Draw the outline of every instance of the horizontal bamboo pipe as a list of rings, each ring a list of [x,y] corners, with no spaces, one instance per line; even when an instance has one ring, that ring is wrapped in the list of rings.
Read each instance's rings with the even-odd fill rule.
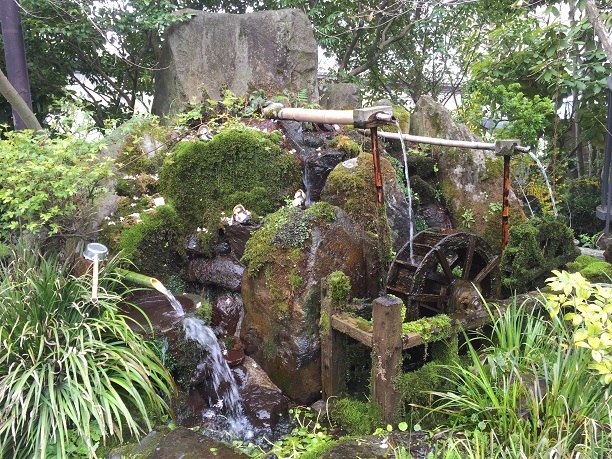
[[[155,278],[131,271],[123,269],[118,268],[114,270],[121,276],[121,277],[127,281],[140,285],[147,287],[151,287],[164,294],[167,290],[160,281]]]
[[[321,124],[354,125],[354,115],[353,110],[323,110],[315,109],[293,108],[278,108],[274,107],[264,111],[265,116],[269,118],[274,118],[286,120],[291,120],[303,122],[309,122]]]
[[[496,150],[496,143],[477,142],[446,139],[418,136],[407,134],[401,134],[401,136],[404,140],[416,143],[420,143],[443,146],[488,150]],[[400,140],[400,134],[391,132],[379,131],[378,135],[383,138]],[[531,148],[517,145],[513,149],[518,152],[529,152]]]

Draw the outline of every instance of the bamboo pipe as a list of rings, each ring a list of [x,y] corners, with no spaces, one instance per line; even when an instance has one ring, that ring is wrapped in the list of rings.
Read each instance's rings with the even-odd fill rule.
[[[168,291],[165,287],[160,281],[155,278],[131,271],[125,269],[117,268],[115,270],[121,277],[127,281],[140,285],[147,287],[151,287],[163,294]]]
[[[443,146],[487,150],[496,150],[496,143],[477,142],[446,139],[418,136],[407,134],[401,134],[402,140],[404,140],[416,143],[420,143]],[[382,131],[378,133],[379,137],[400,140],[400,134]],[[513,149],[517,152],[530,152],[530,147],[516,145]]]
[[[309,122],[321,124],[327,124],[350,125],[354,124],[353,110],[323,110],[315,109],[293,108],[279,108],[274,107],[264,111],[265,117],[287,120],[291,120],[303,122]]]

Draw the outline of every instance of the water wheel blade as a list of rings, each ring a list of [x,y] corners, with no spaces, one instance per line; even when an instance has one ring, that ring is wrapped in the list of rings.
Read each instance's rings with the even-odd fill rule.
[[[498,265],[501,259],[500,255],[497,255],[492,258],[482,270],[476,275],[474,279],[473,278],[474,283],[481,283]]]

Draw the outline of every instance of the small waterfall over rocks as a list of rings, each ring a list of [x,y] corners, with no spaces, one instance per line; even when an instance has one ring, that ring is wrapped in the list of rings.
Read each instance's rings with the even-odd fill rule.
[[[249,439],[254,436],[253,428],[244,413],[243,401],[239,391],[238,386],[220,347],[213,331],[200,319],[193,317],[187,317],[182,321],[186,339],[195,341],[209,354],[208,358],[199,365],[206,367],[212,382],[212,387],[215,398],[209,397],[209,406],[224,413],[229,427],[229,435],[233,438]]]

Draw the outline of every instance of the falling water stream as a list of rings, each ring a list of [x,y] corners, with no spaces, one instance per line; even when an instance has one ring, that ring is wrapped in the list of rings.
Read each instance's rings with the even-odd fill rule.
[[[185,313],[183,308],[180,302],[176,298],[161,282],[156,279],[152,279],[152,286],[166,297],[175,311],[177,316],[183,316]]]
[[[244,413],[242,398],[239,392],[237,383],[222,352],[214,332],[200,319],[193,317],[186,317],[183,322],[186,339],[193,340],[209,353],[205,363],[209,370],[216,399],[209,399],[209,406],[223,410],[229,424],[230,435],[234,438],[248,439],[253,436],[253,429]]]
[[[408,211],[409,225],[409,249],[410,261],[413,261],[413,239],[414,235],[413,212],[412,195],[410,183],[409,176],[407,161],[407,153],[399,121],[395,122],[397,128],[402,149],[403,155],[404,170],[407,190]]]
[[[546,170],[541,162],[535,153],[529,150],[529,154],[536,163],[540,170],[545,180],[548,189],[552,204],[554,215],[556,216],[558,215],[556,205],[551,186],[549,182]]]

